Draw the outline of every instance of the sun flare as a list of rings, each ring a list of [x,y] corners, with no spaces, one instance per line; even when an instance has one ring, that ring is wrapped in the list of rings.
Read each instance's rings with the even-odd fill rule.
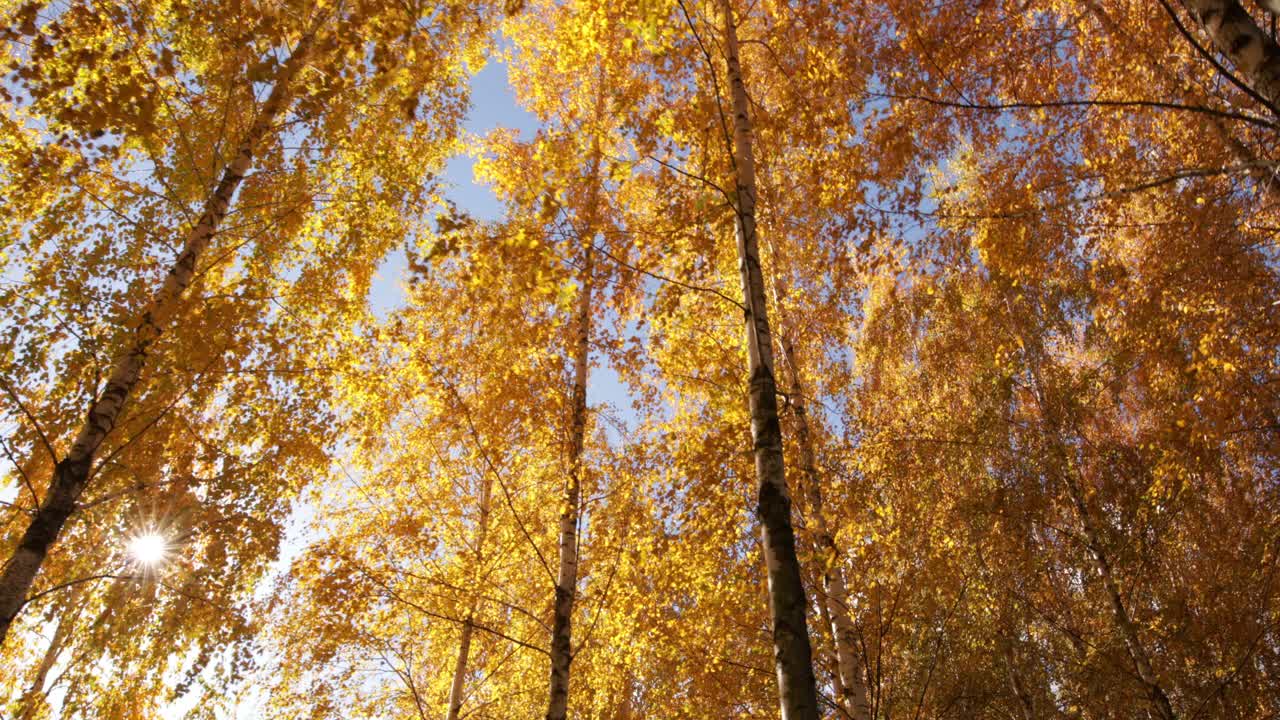
[[[167,552],[167,544],[164,537],[155,533],[145,533],[133,537],[128,544],[128,554],[137,562],[144,565],[155,565],[164,560]]]

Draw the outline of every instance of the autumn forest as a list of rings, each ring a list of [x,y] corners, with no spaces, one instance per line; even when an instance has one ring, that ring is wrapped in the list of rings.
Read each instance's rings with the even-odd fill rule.
[[[1274,0],[0,0],[0,718],[292,719],[1275,720],[1280,716],[1280,58]],[[527,127],[469,128],[476,114],[501,114],[475,82],[493,67]],[[485,211],[457,191],[459,162],[497,210]]]

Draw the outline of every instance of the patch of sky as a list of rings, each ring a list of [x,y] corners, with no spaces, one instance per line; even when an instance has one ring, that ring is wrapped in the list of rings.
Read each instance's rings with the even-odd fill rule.
[[[470,80],[471,107],[462,128],[468,140],[482,137],[499,128],[518,130],[522,139],[530,139],[541,125],[536,118],[518,105],[508,80],[507,65],[495,56]],[[478,220],[487,221],[499,219],[502,211],[501,205],[489,186],[477,180],[474,171],[476,159],[470,152],[454,156],[446,163],[442,177],[445,187],[444,196],[461,210]],[[372,307],[382,317],[403,305],[405,298],[404,288],[408,266],[404,248],[400,247],[385,259],[379,268],[369,296]]]

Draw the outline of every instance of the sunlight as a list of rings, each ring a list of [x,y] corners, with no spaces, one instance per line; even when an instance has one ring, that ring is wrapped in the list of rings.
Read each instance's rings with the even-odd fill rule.
[[[137,562],[144,565],[155,565],[164,560],[167,550],[167,544],[164,537],[158,534],[150,532],[135,536],[128,542],[128,554]]]

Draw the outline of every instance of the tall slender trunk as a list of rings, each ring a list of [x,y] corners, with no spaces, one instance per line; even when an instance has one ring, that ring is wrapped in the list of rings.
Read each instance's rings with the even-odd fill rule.
[[[97,450],[118,421],[122,408],[137,384],[148,353],[181,306],[182,295],[193,280],[198,260],[229,210],[235,192],[251,166],[255,150],[290,103],[292,79],[307,60],[313,36],[305,35],[281,70],[268,97],[214,190],[207,199],[201,216],[188,233],[182,251],[170,269],[162,285],[145,308],[123,353],[118,357],[102,394],[95,400],[68,454],[56,464],[48,492],[0,575],[0,644],[26,601],[26,597],[49,550],[64,527],[88,481]]]
[[[811,430],[808,423],[805,387],[799,374],[798,361],[793,344],[785,330],[781,343],[791,391],[791,405],[796,417],[796,432],[800,464],[814,529],[814,541],[824,566],[822,606],[829,618],[836,654],[838,673],[837,697],[841,708],[851,720],[870,720],[871,712],[864,678],[858,666],[858,656],[856,650],[856,630],[850,615],[843,568],[839,560],[839,552],[825,515],[821,489],[821,478],[817,468]]]
[[[468,612],[466,621],[462,624],[458,654],[456,658],[453,678],[450,691],[448,712],[446,716],[447,720],[457,720],[464,700],[465,678],[473,629],[473,617],[475,609],[474,600]]]
[[[1085,503],[1082,491],[1073,471],[1068,468],[1063,478],[1078,519],[1082,526],[1100,578],[1111,603],[1114,621],[1121,633],[1139,678],[1145,686],[1147,693],[1159,716],[1165,720],[1177,720],[1177,716],[1166,693],[1155,675],[1146,649],[1140,639],[1136,625],[1129,614],[1113,574],[1109,557],[1103,548],[1097,526]]]
[[[1022,338],[1037,403],[1039,407],[1053,459],[1077,520],[1080,524],[1097,572],[1111,605],[1113,620],[1122,637],[1136,673],[1159,717],[1165,720],[1178,720],[1167,694],[1154,673],[1148,653],[1140,638],[1137,627],[1130,615],[1113,572],[1111,560],[1104,547],[1098,524],[1087,506],[1078,475],[1080,468],[1072,457],[1066,438],[1066,418],[1054,398],[1048,394],[1041,372],[1044,361],[1043,349],[1038,337]]]
[[[786,483],[776,383],[762,269],[760,265],[755,213],[756,191],[752,133],[747,96],[739,58],[738,40],[730,0],[722,0],[724,41],[733,115],[733,156],[736,186],[735,223],[743,289],[749,372],[749,402],[758,486],[757,517],[762,527],[763,547],[767,569],[774,648],[782,716],[783,720],[817,720],[819,713],[806,616],[807,604],[796,550],[791,515],[791,499]]]
[[[1257,25],[1238,0],[1184,0],[1186,6],[1202,24],[1216,49],[1229,59],[1245,84],[1272,106],[1273,110],[1280,105],[1280,48],[1272,38]]]
[[[808,393],[800,371],[801,364],[794,343],[793,328],[782,308],[781,300],[783,295],[781,284],[775,274],[773,288],[779,315],[780,343],[789,389],[789,404],[795,416],[796,443],[799,451],[799,467],[804,495],[809,506],[809,516],[812,523],[812,540],[822,571],[822,583],[818,605],[821,619],[830,630],[838,668],[833,678],[836,701],[844,716],[853,720],[870,720],[871,714],[864,677],[858,668],[857,637],[848,606],[847,588],[839,552],[825,514],[820,474],[817,465],[812,431],[808,419]]]
[[[845,696],[845,690],[838,662],[838,650],[836,646],[837,641],[834,634],[834,626],[830,610],[830,599],[824,589],[817,605],[822,626],[832,632],[829,634],[830,645],[824,650],[832,657],[837,659],[837,665],[832,674],[832,680],[833,694],[836,704],[841,711],[843,717],[848,715],[848,711],[844,706],[842,700]]]
[[[465,697],[465,681],[468,665],[470,648],[474,627],[475,614],[478,608],[478,598],[473,596],[469,605],[465,621],[461,629],[458,654],[456,658],[447,711],[446,720],[458,720]],[[481,482],[481,493],[473,562],[471,571],[472,587],[477,587],[480,583],[484,558],[484,546],[487,538],[491,501],[492,479],[491,474],[485,473]]]
[[[556,587],[550,657],[551,661],[547,720],[564,720],[567,716],[572,648],[571,622],[576,591],[578,568],[578,536],[583,468],[582,457],[585,444],[587,387],[589,367],[589,343],[592,325],[593,268],[594,254],[593,236],[599,180],[600,151],[597,147],[592,154],[589,193],[582,232],[583,260],[581,271],[577,336],[573,351],[574,373],[571,400],[572,409],[567,476],[559,525],[559,567]]]

